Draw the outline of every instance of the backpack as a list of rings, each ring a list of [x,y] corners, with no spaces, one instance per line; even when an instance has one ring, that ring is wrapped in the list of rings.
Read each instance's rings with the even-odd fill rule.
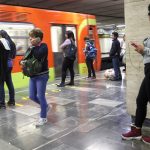
[[[93,44],[89,42],[87,44],[87,58],[91,59],[95,59],[97,55],[97,50]]]
[[[76,58],[77,47],[76,46],[72,41],[72,39],[71,41],[70,39],[71,43],[68,47],[68,51],[66,57],[72,60],[75,60]]]
[[[45,59],[39,60],[35,58],[35,57],[31,55],[31,49],[27,50],[27,51],[24,57],[21,61],[23,74],[28,77],[29,77],[39,74],[42,70],[42,64],[44,60]]]

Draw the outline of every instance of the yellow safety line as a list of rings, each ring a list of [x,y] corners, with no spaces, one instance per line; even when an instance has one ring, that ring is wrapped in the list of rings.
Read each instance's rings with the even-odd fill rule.
[[[17,103],[14,104],[17,106],[22,107],[24,105]]]

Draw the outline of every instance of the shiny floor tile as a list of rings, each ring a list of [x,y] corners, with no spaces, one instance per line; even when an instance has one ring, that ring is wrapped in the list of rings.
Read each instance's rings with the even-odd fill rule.
[[[98,72],[96,80],[87,80],[82,77],[77,77],[77,80],[75,80],[75,86],[67,86],[62,88],[58,88],[55,83],[48,83],[46,94],[46,98],[49,105],[50,104],[51,108],[47,115],[48,121],[45,125],[38,128],[35,127],[35,123],[39,117],[40,107],[32,101],[28,100],[28,89],[20,89],[23,91],[16,91],[16,100],[17,106],[13,108],[8,108],[8,106],[6,110],[0,110],[0,149],[17,150],[15,149],[22,150],[149,150],[150,147],[146,145],[141,141],[126,141],[121,139],[121,134],[129,130],[132,118],[128,115],[125,102],[126,102],[126,82],[125,80],[114,82],[104,79],[103,72]],[[143,131],[143,135],[150,135],[150,127],[145,128],[144,126]],[[8,94],[5,98],[8,99]],[[60,82],[56,81],[58,83]]]
[[[123,104],[123,102],[116,101],[105,99],[104,99],[98,98],[100,99],[96,99],[94,100],[89,102],[89,103],[101,105],[111,107],[117,107],[119,105]]]
[[[20,150],[18,148],[14,146],[9,143],[2,140],[0,140],[0,149],[3,150]]]
[[[67,105],[74,102],[72,99],[63,98],[51,96],[49,96],[48,99],[50,99],[50,103],[53,103],[59,105],[63,105],[61,106],[66,105]]]
[[[79,150],[68,145],[63,144],[57,147],[52,149],[53,150]]]
[[[36,134],[29,134],[24,136],[19,136],[16,138],[10,141],[11,144],[14,145],[22,150],[31,150],[49,141],[44,137],[40,135]]]
[[[18,107],[14,109],[12,109],[12,111],[22,114],[29,116],[35,115],[36,114],[40,112],[40,109],[36,107],[25,105],[27,106]]]

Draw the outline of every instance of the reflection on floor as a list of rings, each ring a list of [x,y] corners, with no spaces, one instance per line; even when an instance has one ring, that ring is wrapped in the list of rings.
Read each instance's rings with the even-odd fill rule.
[[[16,100],[18,105],[14,108],[7,108],[7,110],[0,110],[0,150],[19,150],[17,149],[26,150],[94,150],[149,150],[150,148],[146,145],[139,141],[125,141],[121,139],[121,133],[128,130],[131,120],[130,116],[126,113],[125,97],[126,87],[125,80],[121,81],[109,81],[104,79],[102,73],[97,73],[97,80],[87,80],[84,78],[77,79],[75,82],[75,86],[71,87],[67,86],[63,88],[58,88],[54,83],[50,83],[47,87],[47,91],[46,95],[48,102],[52,107],[48,114],[48,123],[42,127],[36,129],[34,125],[39,114],[38,114],[40,110],[38,106],[29,100],[28,95],[28,90],[17,91]],[[150,135],[150,129],[145,129],[146,133]]]

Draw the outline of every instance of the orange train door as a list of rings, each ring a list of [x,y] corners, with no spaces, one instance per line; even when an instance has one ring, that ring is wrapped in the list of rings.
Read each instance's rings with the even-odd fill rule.
[[[70,30],[74,33],[75,37],[76,40],[76,27],[71,25],[68,25],[55,24],[51,25],[51,37],[52,49],[54,60],[55,76],[56,77],[60,77],[61,75],[62,66],[63,60],[63,54],[61,49],[59,48],[61,44],[65,41],[65,32],[68,30]],[[75,75],[79,73],[77,59],[76,60],[74,64]]]

